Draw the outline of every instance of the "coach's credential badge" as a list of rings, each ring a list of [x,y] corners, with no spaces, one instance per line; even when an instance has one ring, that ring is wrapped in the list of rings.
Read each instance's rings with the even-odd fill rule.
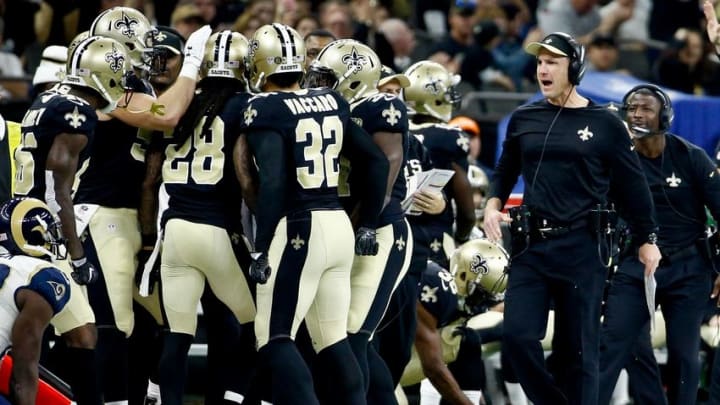
[[[584,127],[586,128],[577,131],[577,133],[582,141],[587,141],[595,135],[589,130],[589,126]]]

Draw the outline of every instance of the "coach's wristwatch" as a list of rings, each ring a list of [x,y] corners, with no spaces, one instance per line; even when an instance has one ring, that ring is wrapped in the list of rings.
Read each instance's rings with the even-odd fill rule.
[[[653,245],[655,245],[657,244],[657,240],[658,238],[656,233],[654,232],[650,232],[652,233],[648,234],[647,238],[645,243]]]

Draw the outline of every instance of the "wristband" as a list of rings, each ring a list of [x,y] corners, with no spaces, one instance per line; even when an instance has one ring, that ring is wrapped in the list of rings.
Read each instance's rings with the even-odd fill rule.
[[[70,261],[73,267],[78,267],[82,266],[87,263],[87,258],[84,256],[79,259]]]

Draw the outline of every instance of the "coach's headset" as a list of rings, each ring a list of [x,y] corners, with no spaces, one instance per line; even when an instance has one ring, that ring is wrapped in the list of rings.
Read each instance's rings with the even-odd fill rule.
[[[527,51],[532,54],[537,55],[541,47],[556,53],[560,52],[569,58],[568,75],[569,82],[574,86],[578,86],[585,73],[586,69],[585,47],[579,43],[571,36],[563,32],[555,32],[546,36],[539,42],[535,42],[528,45]]]
[[[661,109],[659,113],[659,129],[657,133],[662,133],[667,132],[670,128],[674,118],[674,112],[670,98],[659,86],[647,83],[635,86],[626,93],[622,100],[623,114],[627,115],[628,103],[629,99],[636,93],[641,90],[648,90],[661,104]],[[657,132],[648,132],[645,136],[654,134]]]

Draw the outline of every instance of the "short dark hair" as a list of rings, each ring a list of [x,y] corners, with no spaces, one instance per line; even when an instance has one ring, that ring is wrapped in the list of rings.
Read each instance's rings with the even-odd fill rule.
[[[332,34],[332,33],[325,29],[315,29],[307,34],[303,39],[305,41],[310,37],[314,36],[321,37],[328,37],[332,39],[334,41],[338,39]]]

